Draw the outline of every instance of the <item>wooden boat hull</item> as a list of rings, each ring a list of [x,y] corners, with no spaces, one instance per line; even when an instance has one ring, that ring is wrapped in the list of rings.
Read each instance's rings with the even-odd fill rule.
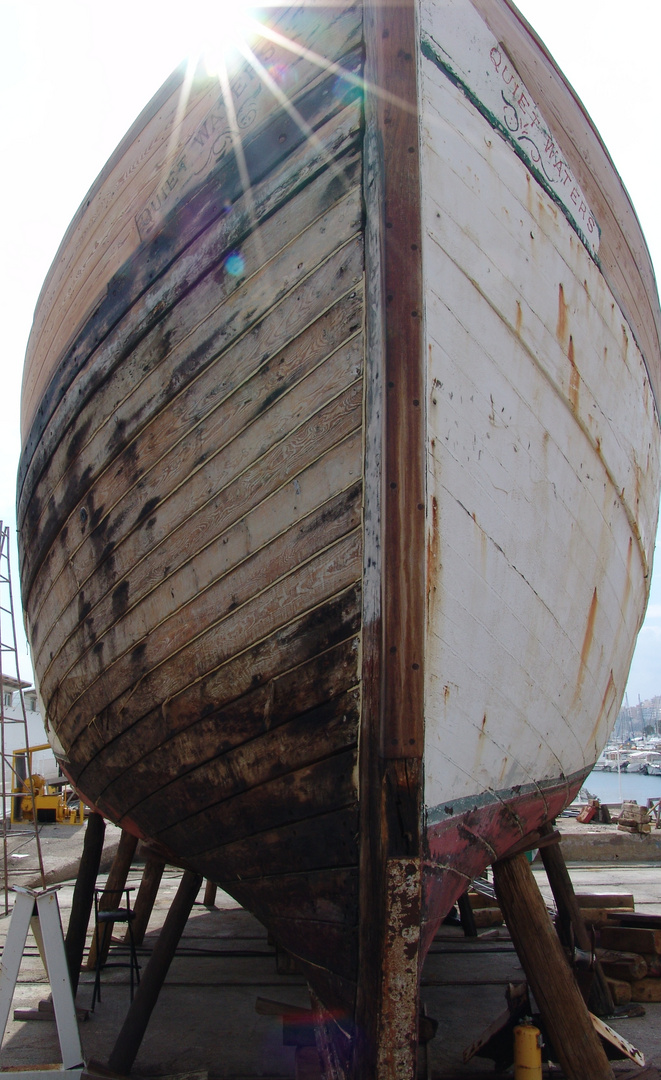
[[[439,921],[473,876],[573,800],[613,725],[647,596],[659,496],[659,311],[652,271],[636,219],[601,143],[564,80],[515,9],[504,0],[445,0],[420,6],[300,7],[275,12],[240,61],[219,79],[176,74],[140,117],[95,184],[63,242],[37,306],[25,369],[19,521],[26,621],[50,735],[67,772],[90,805],[228,889],[298,958],[319,1001],[330,1075],[413,1075],[419,966]]]

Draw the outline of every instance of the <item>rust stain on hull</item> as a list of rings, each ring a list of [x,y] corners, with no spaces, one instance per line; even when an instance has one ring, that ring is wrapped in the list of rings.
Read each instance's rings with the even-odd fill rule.
[[[574,704],[580,700],[582,688],[587,668],[588,657],[593,643],[595,625],[598,603],[597,589],[595,586],[589,611],[586,629],[581,650],[579,672],[574,695]]]

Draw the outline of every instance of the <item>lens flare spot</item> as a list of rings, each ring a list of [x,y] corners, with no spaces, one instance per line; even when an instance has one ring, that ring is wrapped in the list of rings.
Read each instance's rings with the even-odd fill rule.
[[[358,99],[364,95],[363,88],[357,80],[349,75],[340,74],[334,81],[333,88],[333,98],[347,104],[351,101]]]
[[[229,254],[225,261],[225,268],[228,274],[234,277],[239,277],[245,272],[245,261],[242,255],[239,251],[234,251]]]

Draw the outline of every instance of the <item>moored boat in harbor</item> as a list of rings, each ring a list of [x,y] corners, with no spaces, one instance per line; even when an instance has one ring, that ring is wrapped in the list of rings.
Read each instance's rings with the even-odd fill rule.
[[[598,134],[543,46],[509,0],[440,0],[434,3],[272,9],[222,78],[181,70],[157,93],[95,182],[62,243],[37,305],[25,368],[19,518],[24,609],[49,733],[64,768],[89,804],[233,893],[295,955],[324,1011],[329,1069],[346,1076],[413,1076],[420,962],[440,920],[472,877],[572,801],[596,761],[615,720],[647,598],[659,499],[660,318],[653,272],[635,214]]]

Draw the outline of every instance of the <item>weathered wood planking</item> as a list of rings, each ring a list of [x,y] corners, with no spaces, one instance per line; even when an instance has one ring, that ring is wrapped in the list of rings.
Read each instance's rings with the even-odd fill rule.
[[[173,850],[183,845],[191,858],[214,847],[214,838],[222,837],[226,844],[262,832],[265,820],[273,827],[306,818],[334,807],[355,805],[357,792],[355,780],[357,722],[356,691],[278,728],[278,735],[260,739],[260,748],[248,747],[216,760],[186,778],[196,793],[201,792],[200,811],[162,829],[157,838]],[[213,796],[205,785],[207,780],[218,785],[217,802],[206,805]],[[181,806],[184,784],[179,791],[174,786],[170,793],[175,804]],[[167,804],[168,795],[164,792],[157,809]],[[131,816],[140,821],[140,808]],[[237,766],[246,773],[237,773]]]
[[[338,897],[352,899],[354,912],[357,908],[357,873],[355,869],[334,869],[317,871],[313,874],[280,874],[282,900],[279,907],[280,917],[293,919],[299,916],[316,922],[335,923],[342,926],[351,925],[346,923],[347,911],[351,910],[352,904],[338,903]],[[270,886],[268,881],[251,881],[250,888],[254,910],[263,913],[268,912]]]
[[[263,870],[280,844],[287,874],[357,872],[357,744],[360,704],[358,671],[362,561],[363,284],[360,109],[330,90],[338,75],[324,73],[296,100],[304,118],[320,129],[318,142],[276,151],[278,130],[264,132],[265,168],[253,146],[254,187],[225,217],[219,206],[233,168],[224,163],[192,199],[198,229],[162,259],[155,241],[143,243],[110,288],[107,302],[81,327],[43,402],[40,443],[28,446],[23,470],[22,525],[40,539],[22,558],[33,636],[42,673],[40,688],[71,770],[89,799],[132,830],[175,843],[186,819],[188,853],[196,852],[216,879],[245,883],[255,858]],[[313,911],[296,917],[283,886],[270,914],[292,945],[301,919],[309,926],[298,935],[300,958],[314,971],[317,989],[346,1004],[355,994],[356,889],[340,901],[342,930],[339,934]],[[328,831],[319,855],[310,850],[311,817]],[[227,253],[240,247],[241,263],[236,279],[226,268]],[[189,211],[185,200],[174,210],[172,232]],[[157,272],[152,278],[143,264],[153,256]]]
[[[343,400],[335,400],[318,414],[303,422],[285,443],[277,443],[261,458],[261,466],[239,472],[235,479],[226,483],[210,500],[201,504],[190,526],[196,541],[191,540],[192,548],[181,550],[175,537],[161,535],[161,558],[171,573],[186,560],[188,553],[205,547],[234,521],[303,468],[306,463],[305,446],[308,438],[316,438],[319,455],[332,444],[333,429],[337,429],[337,441],[360,424],[360,415],[352,417]],[[84,620],[92,633],[103,623],[103,613],[93,611],[105,598],[112,604],[112,596],[129,569],[132,573],[132,594],[128,604],[133,603],[162,580],[162,574],[151,571],[140,562],[142,537],[139,533],[134,537],[128,536],[123,546],[108,553],[108,575],[83,583],[77,590],[73,584],[67,585],[72,593],[69,614],[64,606],[57,616],[56,598],[62,604],[60,596],[53,598],[49,622],[63,620],[63,631]],[[349,261],[343,258],[332,267],[333,279],[342,278],[359,256],[359,249],[357,245],[352,251]],[[63,570],[68,576],[74,576],[68,563]],[[355,324],[351,316],[347,322],[352,332]],[[38,621],[44,623],[46,616],[41,610]],[[323,273],[319,287],[328,279]],[[102,533],[98,538],[100,547],[104,538]],[[325,325],[326,334],[331,333],[330,327]],[[359,266],[353,266],[353,273],[357,273]],[[54,655],[59,644],[56,637]]]
[[[351,867],[357,864],[357,807],[348,807],[274,829],[266,829],[259,834],[259,843],[255,836],[207,851],[199,860],[200,865],[209,868],[209,877],[231,893],[234,880],[244,884],[251,878],[277,877],[284,868],[295,868],[301,873],[337,867]]]
[[[173,610],[168,617],[167,609],[159,611],[158,603],[145,613],[138,611],[137,632],[131,632],[136,620],[129,620],[126,629],[120,622],[113,635],[121,649],[126,641],[131,645],[114,657],[109,649],[94,648],[91,655],[69,673],[65,683],[72,685],[71,699],[66,698],[61,685],[58,694],[58,709],[87,708],[96,713],[149,672],[174,658],[190,641],[192,620],[198,637],[250,602],[256,595],[315,555],[321,545],[330,545],[360,524],[360,485],[326,503],[294,527],[281,532],[273,541],[229,571],[213,584]],[[85,678],[93,692],[88,704],[73,696]],[[108,640],[101,636],[99,646]]]
[[[197,289],[187,294],[154,329],[152,338],[140,343],[139,360],[150,366],[154,354],[158,357],[184,339],[187,356],[196,345],[187,338],[202,323],[202,337],[214,331],[213,320],[208,330],[204,323],[217,309],[230,340],[237,337],[287,293],[291,287],[340,248],[356,231],[360,218],[360,207],[355,195],[339,201],[328,193],[328,179],[323,175],[293,202],[299,213],[294,217],[291,203],[268,221],[250,246],[245,255],[247,279],[232,277],[221,264],[217,273],[205,276]],[[86,469],[82,469],[79,483],[72,490],[70,480],[63,493],[63,506],[54,500],[50,513],[55,522],[65,517],[69,550],[83,545],[88,533],[102,536],[105,544],[116,540],[108,516],[114,510],[116,519],[129,525],[139,522],[147,500],[140,485],[146,483],[145,466],[135,445],[131,443],[125,461],[103,473],[90,493]],[[150,454],[152,469],[167,450],[168,442],[163,446],[156,429],[152,446],[149,441],[151,430],[146,429],[144,457]],[[44,566],[46,580],[56,582],[66,553],[56,547]],[[136,485],[135,506],[117,507],[119,493],[126,490],[128,482],[129,489]],[[23,570],[29,582],[33,574],[32,563],[38,566],[42,556],[38,546]],[[76,565],[77,580],[84,582],[90,569],[79,556]],[[104,459],[114,461],[120,447],[113,442],[105,449]],[[175,417],[183,424],[174,426],[175,440],[186,432],[185,417]],[[317,203],[318,194],[327,203],[336,203],[326,216]],[[171,397],[179,390],[179,379],[168,382]],[[203,457],[204,445],[197,447],[194,442],[189,453]],[[43,545],[53,530],[43,526]],[[132,387],[131,368],[125,376],[128,388]],[[73,491],[79,493],[75,505],[69,506]],[[312,221],[307,229],[300,230],[301,220],[307,222]],[[250,310],[246,309],[246,294],[251,295]],[[226,305],[222,303],[225,289],[229,294]],[[216,339],[213,346],[218,350],[222,343]],[[241,386],[241,370],[236,383]],[[180,467],[186,469],[185,456]]]
[[[178,499],[179,517],[167,517],[169,528],[160,525],[159,516],[155,507],[146,524],[147,536],[152,538],[152,547],[150,551],[138,554],[142,562],[137,588],[130,575],[131,562],[128,563],[128,576],[123,589],[116,585],[106,607],[110,607],[104,625],[98,607],[92,612],[91,603],[95,593],[88,591],[83,602],[90,605],[86,612],[83,627],[85,633],[78,636],[79,657],[92,648],[91,664],[100,670],[112,662],[114,655],[113,642],[103,637],[108,627],[113,627],[121,615],[131,606],[131,617],[136,628],[137,638],[125,633],[125,627],[120,630],[121,635],[136,641],[151,628],[163,621],[173,610],[186,602],[186,596],[173,579],[173,570],[166,553],[159,549],[159,542],[165,533],[166,546],[171,533],[178,529],[184,542],[180,547],[187,556],[184,569],[190,565],[190,572],[194,577],[189,586],[188,597],[195,596],[211,584],[221,574],[220,567],[208,560],[213,559],[214,551],[208,549],[218,534],[200,533],[197,528],[198,522],[194,516],[186,517],[191,508],[186,500]],[[314,405],[319,403],[318,394],[320,389],[315,384],[321,382],[323,388],[334,375],[339,377],[339,386],[355,383],[355,373],[360,370],[360,338],[356,344],[342,349],[321,369],[311,379],[306,381],[299,392],[290,394],[299,410],[305,410],[315,415]],[[246,463],[252,461],[251,454],[250,438],[239,438],[228,450],[223,459],[215,463],[219,471],[225,463],[228,484],[237,473],[239,477],[246,471]],[[172,597],[167,599],[165,607],[158,607],[159,598],[163,601],[166,591],[165,583],[161,584],[155,591],[157,595],[153,595],[155,581],[163,582],[163,565],[170,567],[167,576]],[[348,479],[360,475],[360,458],[346,456],[345,461]],[[279,417],[274,417],[272,425],[264,423],[264,417],[260,426],[262,436],[270,426],[269,436],[277,443],[282,435],[282,427],[271,433]],[[64,674],[68,674],[65,657],[61,657],[49,678],[59,682]],[[272,535],[276,535],[287,527],[287,518],[271,521],[270,527]],[[205,541],[198,560],[192,561],[198,549],[193,538],[201,538]],[[266,510],[272,515],[283,500],[271,500]],[[282,413],[291,402],[289,398],[277,408],[282,426]],[[224,547],[228,548],[227,525],[235,522],[236,517],[225,523]],[[112,557],[116,573],[122,552]],[[135,605],[147,591],[147,598],[134,612]],[[140,582],[146,582],[151,586],[151,591],[140,588]],[[263,531],[266,526],[257,520],[256,525],[258,531]],[[349,454],[356,449],[352,442],[346,449]],[[264,448],[263,442],[258,447],[257,460],[263,456],[258,452]],[[100,641],[105,641],[102,658],[98,655],[101,651]],[[255,408],[258,413],[262,411],[259,400]],[[204,470],[213,476],[211,467]],[[254,520],[258,515],[255,510],[251,516]],[[46,671],[45,685],[49,676]],[[346,373],[343,379],[342,368]]]
[[[331,695],[335,692],[335,667],[342,679],[344,669],[355,667],[355,654],[359,647],[360,613],[360,590],[354,586],[339,596],[288,624],[220,666],[205,679],[192,684],[166,703],[147,714],[126,740],[119,743],[106,738],[106,717],[102,714],[81,731],[69,767],[82,786],[86,769],[95,770],[94,789],[101,791],[128,767],[162,746],[166,755],[168,740],[202,719],[208,730],[222,745],[225,728],[231,746],[242,742],[243,720],[236,730],[226,712],[222,712],[219,703],[233,702],[254,687],[257,701],[248,701],[248,716],[255,725],[253,737],[269,729],[273,722],[270,700],[278,698],[280,684],[277,677],[291,670],[304,687],[309,685],[305,672]]]
[[[197,558],[193,556],[197,549],[193,543],[190,557],[180,565],[173,559],[168,576],[157,575],[152,564],[141,563],[141,572],[131,574],[131,594],[121,612],[123,619],[147,620],[149,611],[156,605],[156,622],[163,621],[168,613],[189,602],[198,593],[208,588],[231,568],[255,553],[278,533],[330,499],[343,480],[348,481],[360,473],[360,432],[354,432],[283,484],[247,510],[202,547]],[[106,627],[113,633],[117,620],[115,592],[106,595],[80,620],[80,608],[74,599],[57,624],[58,633],[52,632],[50,643],[54,647],[67,630],[66,615],[70,615],[75,630],[45,670],[44,679],[55,661],[60,671],[68,671],[71,664],[88,652],[95,640],[97,626]],[[244,509],[239,484],[233,487],[234,511]]]
[[[120,271],[141,243],[140,230],[134,219],[146,210],[163,185],[157,217],[161,219],[180,198],[190,196],[193,186],[199,186],[227,153],[231,143],[231,127],[216,79],[208,79],[182,117],[178,99],[186,83],[182,72],[164,103],[157,100],[151,116],[143,114],[136,123],[135,141],[129,135],[89,193],[86,202],[65,237],[42,292],[28,353],[22,425],[26,434],[61,355],[75,327],[88,315],[114,271]],[[290,92],[301,114],[306,113],[300,102],[305,87],[323,75],[323,58],[336,62],[360,41],[360,8],[337,9],[331,18],[307,19],[305,9],[288,8],[277,28],[284,35],[300,36],[301,53],[296,54],[274,40],[264,39],[257,48],[257,61],[285,67],[293,80],[284,90]],[[259,79],[258,71],[247,62],[232,81],[232,96],[247,92],[247,98],[233,106],[240,116],[241,105],[248,104],[244,155],[249,158],[249,145],[279,111],[279,102]],[[72,311],[72,321],[60,326],[63,311]],[[311,48],[321,59],[321,63],[304,52]],[[154,229],[143,227],[145,240]],[[94,266],[100,267],[101,277],[94,275]],[[188,153],[185,170],[179,168]],[[222,196],[232,198],[223,187]]]
[[[352,637],[310,659],[301,656],[301,645],[311,646],[309,634],[292,640],[286,653],[279,649],[271,666],[254,674],[265,681],[255,689],[247,689],[233,670],[218,689],[217,699],[238,694],[218,707],[212,714],[201,717],[178,712],[175,719],[168,713],[164,718],[162,732],[155,732],[153,724],[142,724],[141,755],[136,758],[132,737],[118,741],[109,752],[99,751],[87,766],[85,783],[97,792],[116,817],[140,804],[142,814],[152,817],[152,804],[159,802],[159,785],[168,788],[185,780],[189,773],[217,757],[231,752],[247,743],[258,745],[258,740],[295,717],[335,699],[357,683],[358,638]],[[159,821],[165,828],[173,823],[170,808],[160,806]],[[281,674],[268,675],[282,669],[284,655],[297,666]],[[316,647],[327,645],[327,638],[316,637]],[[213,792],[204,796],[213,800]]]
[[[111,683],[102,682],[87,689],[87,681],[80,687],[81,693],[69,713],[59,714],[59,693],[55,694],[50,704],[50,712],[64,746],[69,746],[94,717],[97,724],[101,711],[106,734],[111,737],[148,712],[155,702],[165,702],[194,682],[205,677],[238,652],[336,594],[342,592],[360,577],[361,547],[359,532],[353,532],[295,569],[202,633],[176,652],[171,661],[141,674],[137,683],[126,688],[121,695],[115,696]],[[135,659],[138,666],[143,649],[138,649]]]
[[[150,328],[172,308],[208,271],[219,264],[227,251],[235,249],[250,231],[252,225],[272,213],[286,197],[327,167],[329,155],[339,156],[354,144],[360,128],[360,110],[354,103],[318,130],[314,144],[305,143],[294,155],[250,191],[250,197],[240,195],[231,214],[222,215],[202,232],[201,242],[190,243],[184,252],[146,289],[96,351],[96,382],[88,372],[87,381],[93,381],[95,393],[77,410],[67,406],[68,398],[59,404],[57,417],[62,419],[46,428],[31,458],[25,481],[47,465],[54,493],[67,476],[75,468],[79,452],[86,447],[90,481],[104,465],[108,448],[126,445],[157,412],[160,404],[171,392],[171,379],[182,386],[201,373],[225,342],[221,324],[220,335],[203,333],[204,325],[191,340],[184,357],[174,349],[172,357],[146,352],[140,347]],[[19,518],[28,513],[32,528],[41,532],[47,507],[24,506],[20,501]],[[123,353],[127,376],[117,385],[113,379],[98,380],[101,373],[111,374]],[[335,180],[349,182],[348,165],[344,160],[336,167]],[[61,426],[67,426],[68,440],[61,441]],[[90,439],[100,445],[90,446]]]

